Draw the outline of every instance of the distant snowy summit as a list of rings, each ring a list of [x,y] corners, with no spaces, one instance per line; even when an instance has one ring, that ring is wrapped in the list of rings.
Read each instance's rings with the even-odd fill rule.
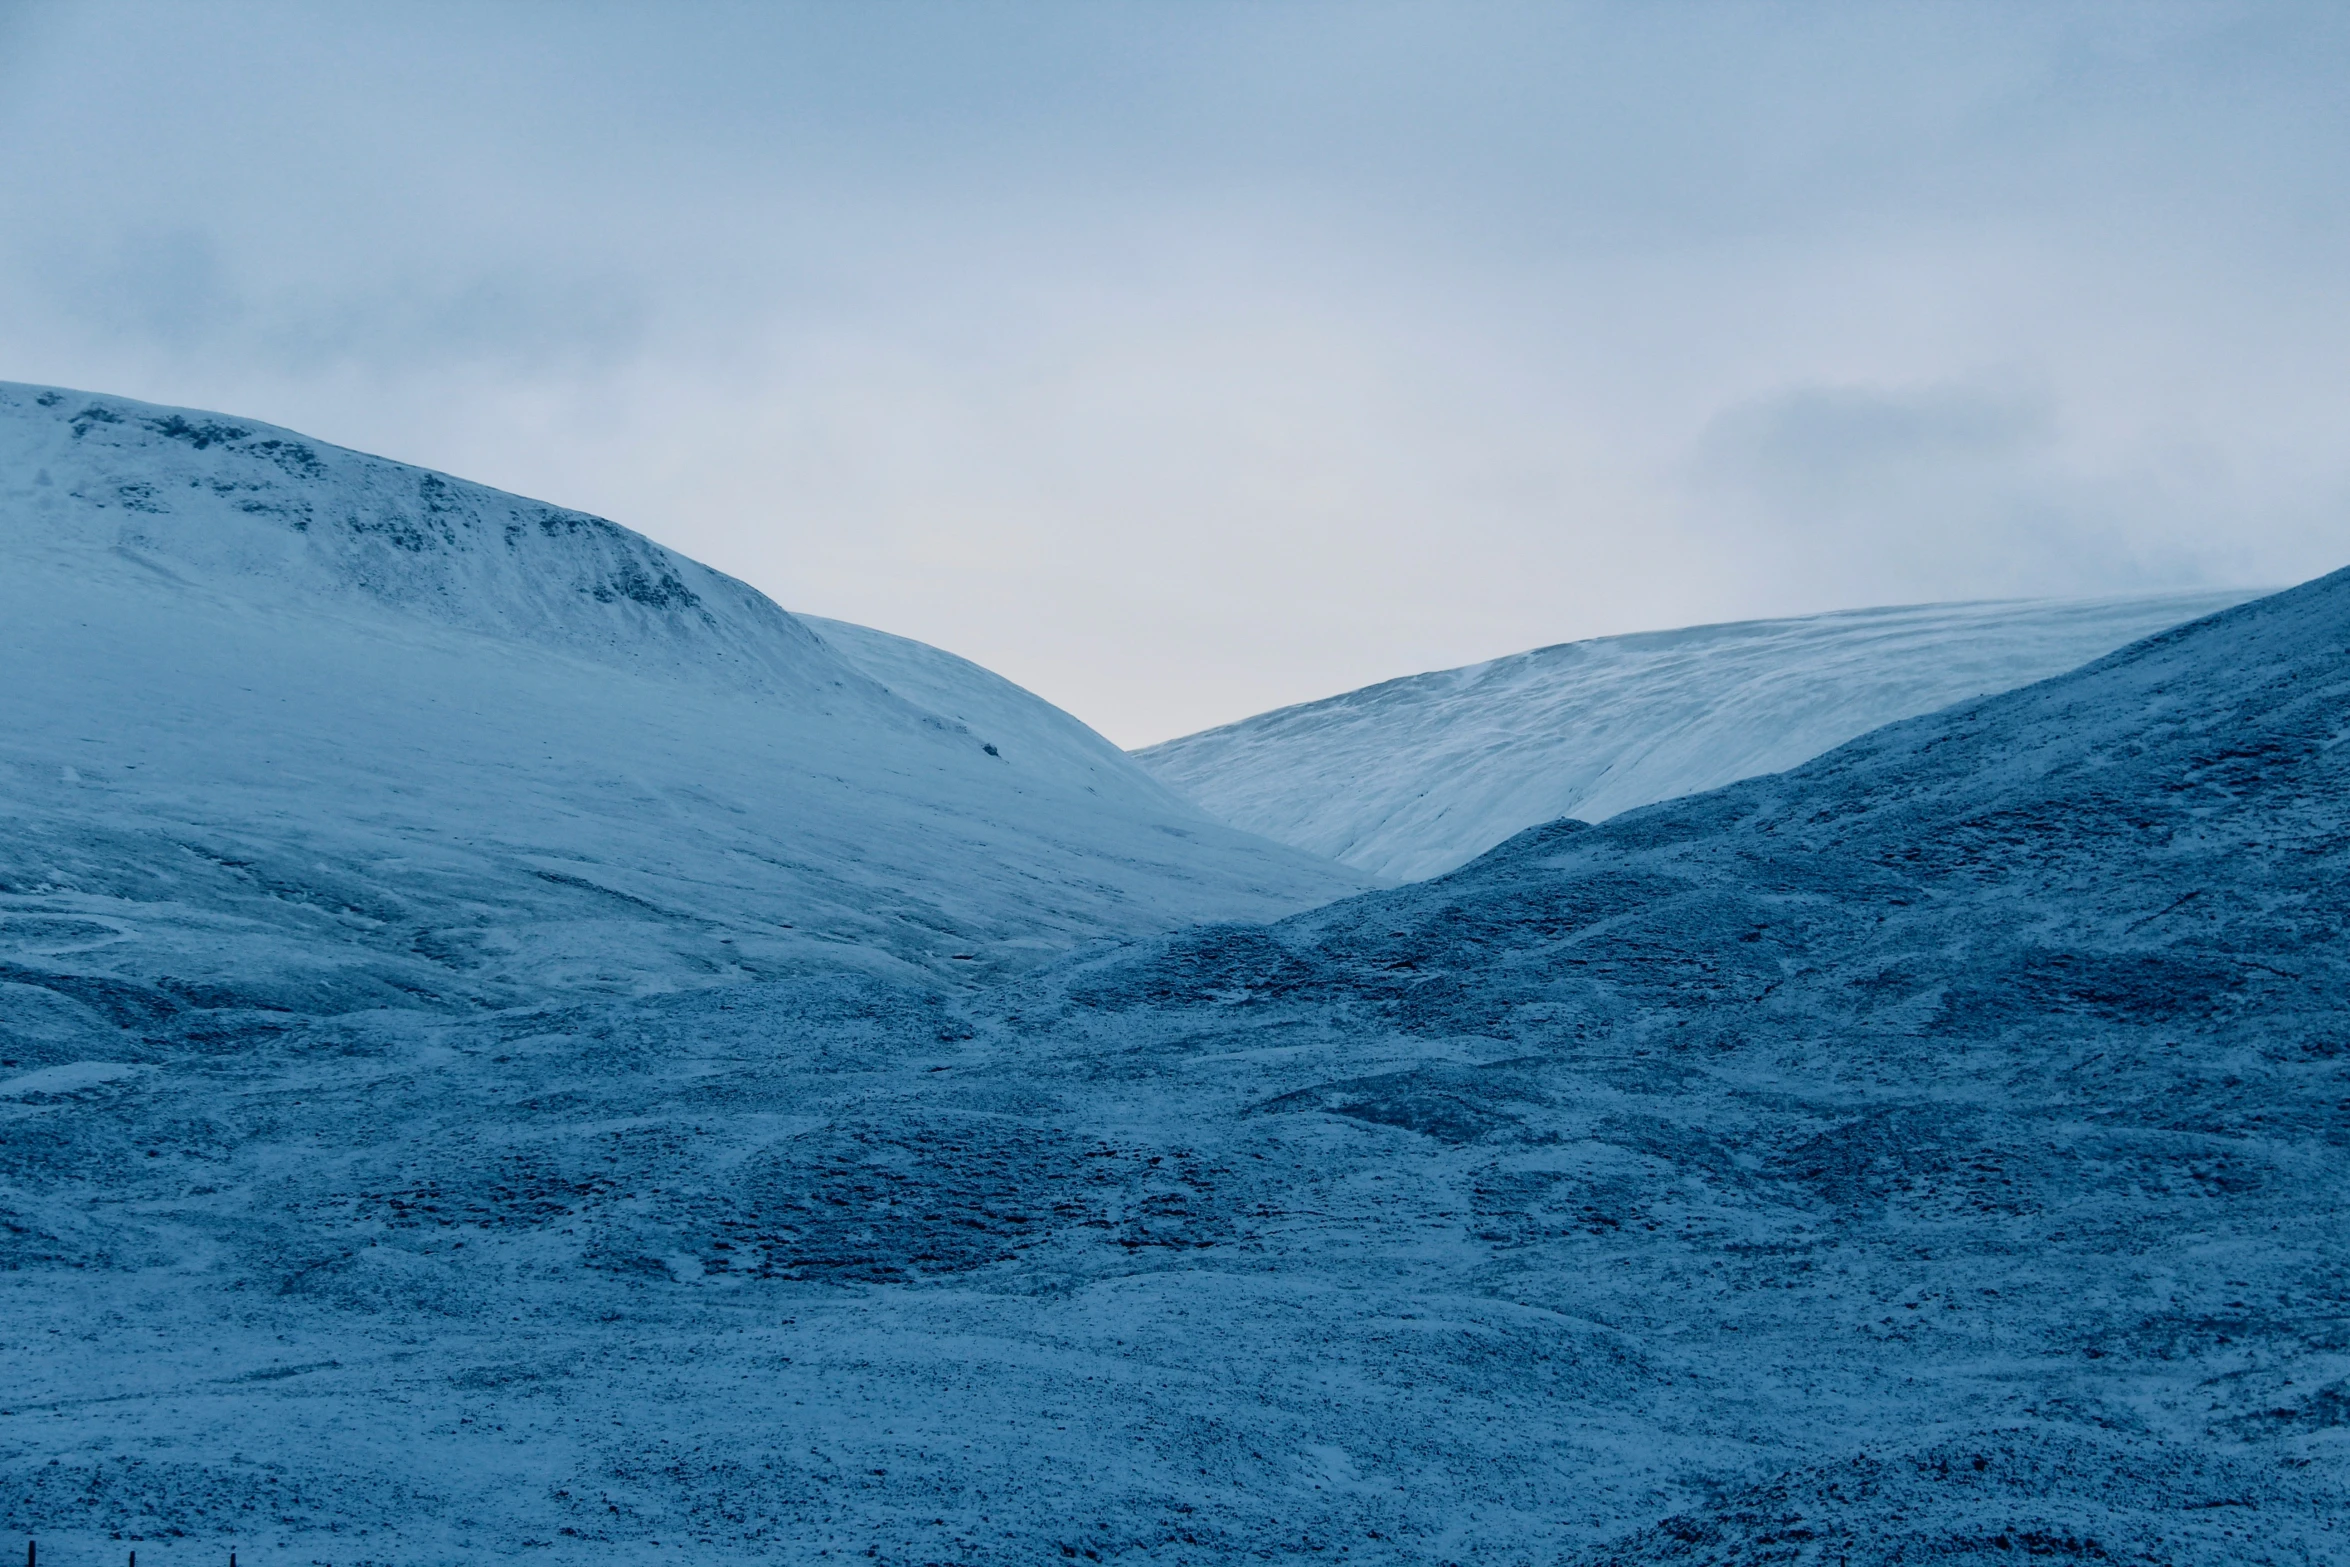
[[[610,522],[233,417],[0,382],[0,979],[12,1041],[223,1009],[315,1013],[382,1005],[503,1004],[553,992],[657,990],[820,966],[953,975],[1019,966],[1078,942],[1213,919],[1272,917],[1358,889],[1353,872],[1211,820],[1065,713],[962,659],[864,628],[803,623],[751,588]]]
[[[1611,637],[1558,645],[1471,666],[1408,677],[1250,718],[1131,753],[1144,767],[1227,822],[1388,879],[1416,880],[1454,869],[1526,828],[1568,816],[1596,822],[1632,808],[1792,767],[1881,725],[2055,676],[2147,636],[2257,596],[2246,588],[2085,600],[1963,603],[1875,609]]]

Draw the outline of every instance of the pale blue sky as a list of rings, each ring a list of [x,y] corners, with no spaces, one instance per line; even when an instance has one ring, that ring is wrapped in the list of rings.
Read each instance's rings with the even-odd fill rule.
[[[809,610],[912,634],[982,660],[1132,744],[1389,676],[1596,633],[1883,602],[2296,579],[2350,561],[2350,13],[2335,5],[1166,5],[0,4],[0,374],[235,411],[614,516]]]

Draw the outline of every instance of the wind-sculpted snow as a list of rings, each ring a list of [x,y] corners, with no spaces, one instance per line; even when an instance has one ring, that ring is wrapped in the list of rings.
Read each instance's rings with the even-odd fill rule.
[[[1449,871],[1527,827],[1569,816],[1588,821],[1793,766],[1877,726],[2058,674],[2138,638],[2250,598],[2248,591],[2220,591],[2067,602],[1974,603],[1879,609],[1596,639],[1403,679],[1269,713],[1135,752],[1145,767],[1225,820],[1388,879],[1416,879]]]
[[[2174,630],[2066,677],[1879,731],[1791,772],[1581,825],[1534,829],[1451,875],[1265,924],[1222,923],[1086,954],[980,992],[853,974],[453,1019],[390,1011],[225,1035],[164,1018],[128,1029],[115,1055],[0,1080],[0,1192],[9,1211],[0,1436],[5,1521],[95,1559],[135,1538],[162,1563],[238,1543],[251,1561],[756,1560],[1597,1563],[1946,1562],[2334,1563],[2345,1559],[2350,1469],[2350,572]]]
[[[1360,887],[1350,873],[1210,821],[1041,700],[998,680],[973,723],[887,689],[762,595],[612,524],[238,420],[50,390],[0,385],[0,982],[10,1000],[0,1025],[23,1057],[186,1012],[316,1016],[375,1006],[510,1005],[565,991],[624,992],[739,980],[813,966],[964,973],[1024,966],[1086,939],[1161,930],[1198,918],[1281,914]]]

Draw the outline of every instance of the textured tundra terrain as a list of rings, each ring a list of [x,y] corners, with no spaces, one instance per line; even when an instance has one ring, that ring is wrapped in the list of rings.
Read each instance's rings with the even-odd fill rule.
[[[1574,1562],[2340,1562],[2350,1510],[2350,952],[2350,572],[2168,631],[2067,676],[1881,729],[1792,771],[1582,824],[1537,827],[1448,875],[1263,924],[1226,922],[1094,947],[985,987],[849,971],[641,997],[565,996],[493,1011],[203,1012],[116,990],[112,1023],[50,978],[8,994],[58,997],[43,1052],[0,1081],[8,1270],[0,1275],[0,1517],[76,1562],[138,1545],[155,1560],[366,1562],[748,1560]],[[26,896],[10,911],[70,945],[85,915]]]

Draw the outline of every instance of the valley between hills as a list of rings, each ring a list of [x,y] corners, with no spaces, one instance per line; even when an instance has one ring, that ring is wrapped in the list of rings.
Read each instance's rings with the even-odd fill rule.
[[[1891,611],[1579,645],[1267,716],[1131,757],[1030,693],[921,642],[801,616],[618,525],[226,416],[0,384],[0,657],[0,1528],[41,1539],[44,1561],[401,1563],[654,1561],[1661,1563],[2338,1562],[2350,1553],[2350,570],[2267,596]],[[1561,735],[1613,748],[1587,775],[1560,773]],[[1798,690],[1818,700],[1779,736],[1771,704]],[[1405,733],[1413,765],[1358,765]]]

